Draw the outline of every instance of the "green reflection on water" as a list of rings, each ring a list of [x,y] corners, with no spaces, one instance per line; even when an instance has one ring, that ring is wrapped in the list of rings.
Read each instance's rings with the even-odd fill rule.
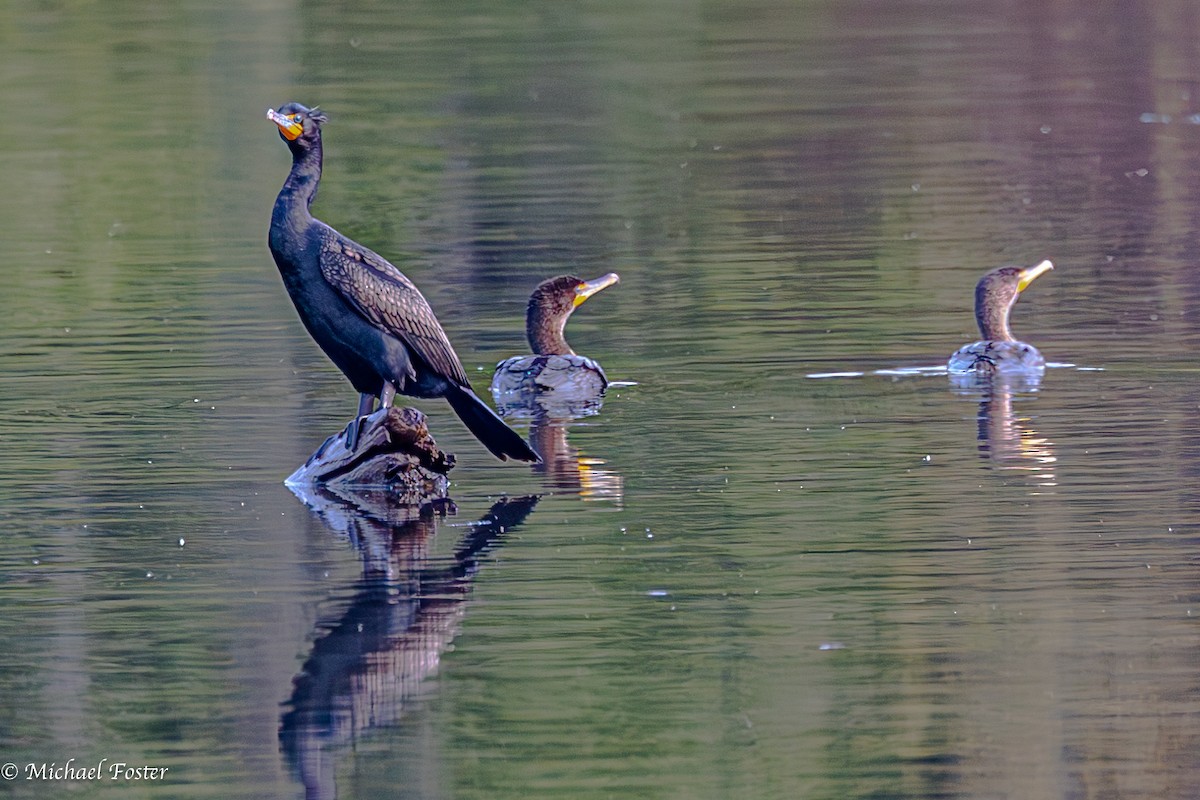
[[[1197,396],[1192,386],[1196,132],[1179,78],[1193,70],[1188,26],[1050,9],[960,4],[935,17],[911,4],[869,9],[848,3],[630,4],[85,4],[21,2],[1,13],[6,191],[0,194],[5,356],[0,483],[0,640],[0,743],[15,760],[111,757],[171,766],[177,795],[256,796],[299,792],[277,749],[280,709],[317,633],[361,574],[358,553],[299,505],[278,482],[350,414],[354,396],[297,325],[265,248],[266,219],[288,161],[262,111],[295,98],[331,113],[319,216],[395,260],[425,289],[480,389],[497,359],[523,349],[520,320],[528,289],[547,274],[621,272],[622,285],[572,321],[572,343],[633,386],[611,393],[600,416],[569,427],[570,443],[621,479],[622,498],[584,502],[560,486],[478,576],[462,632],[424,703],[337,757],[344,797],[409,787],[413,796],[1053,796],[1097,786],[1132,797],[1176,797],[1196,774],[1190,554]],[[1048,257],[1060,268],[1021,301],[1013,325],[1051,357],[1107,371],[1050,370],[1041,391],[989,409],[936,378],[805,380],[806,373],[934,364],[974,334],[968,296],[983,268]],[[546,490],[541,476],[490,461],[440,404],[425,404],[440,442],[460,455],[454,491],[470,521],[500,495]],[[1015,436],[1008,465],[980,445],[980,430]],[[154,786],[103,786],[93,796],[157,796]],[[1175,114],[1172,126],[1138,122],[1149,110]],[[13,796],[38,796],[44,787],[13,783]]]

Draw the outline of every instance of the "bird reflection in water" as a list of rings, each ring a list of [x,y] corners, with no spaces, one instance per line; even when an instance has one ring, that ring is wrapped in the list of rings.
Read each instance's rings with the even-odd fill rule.
[[[621,475],[607,468],[604,460],[583,455],[568,440],[567,428],[580,423],[575,420],[538,415],[532,419],[529,435],[530,444],[543,460],[532,466],[534,472],[543,475],[547,486],[556,491],[576,493],[584,500],[609,500],[620,506],[623,499],[623,479]]]
[[[981,457],[989,460],[999,469],[1023,474],[1033,487],[1043,490],[1057,485],[1055,466],[1057,460],[1052,442],[1042,436],[1032,427],[1030,417],[1017,415],[1014,410],[1014,399],[1029,398],[1039,390],[1041,378],[1039,374],[980,374],[952,375],[951,384],[959,394],[979,398],[977,447]]]
[[[599,413],[603,403],[602,396],[593,397],[586,405],[563,406],[558,397],[524,395],[518,398],[510,397],[498,402],[497,411],[505,420],[520,419],[528,420],[530,425],[528,437],[530,445],[542,460],[530,466],[534,473],[542,475],[548,488],[556,493],[573,493],[585,500],[606,500],[621,505],[623,498],[623,477],[607,467],[604,460],[582,454],[568,439],[568,428],[589,424],[584,420]]]
[[[280,742],[284,754],[304,784],[309,799],[337,797],[334,772],[339,750],[370,730],[394,724],[424,680],[436,671],[441,656],[458,633],[473,579],[484,555],[530,515],[539,498],[533,496],[499,500],[465,535],[449,558],[430,560],[429,548],[441,517],[454,510],[449,500],[419,508],[388,503],[387,492],[332,492],[316,488],[300,497],[331,530],[346,537],[357,546],[363,561],[363,577],[354,585],[349,607],[336,618],[319,624],[310,654],[297,677],[280,726]]]

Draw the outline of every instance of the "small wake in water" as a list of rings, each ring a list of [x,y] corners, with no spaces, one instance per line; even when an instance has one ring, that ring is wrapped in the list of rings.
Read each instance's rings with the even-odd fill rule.
[[[851,370],[808,373],[805,377],[811,379],[834,379],[857,378],[869,376],[880,376],[898,378],[914,378],[944,376],[949,374],[947,368],[943,363],[938,365],[923,365],[894,367],[865,371],[859,371]],[[1104,367],[1079,366],[1073,363],[1059,362],[1047,362],[1045,366],[1049,369],[1073,369],[1077,371],[1097,372],[1104,371]]]
[[[816,379],[845,378],[854,378],[865,377],[869,375],[895,377],[927,377],[948,374],[945,365],[934,365],[931,366],[893,367],[867,371],[832,371],[806,374],[805,378]]]

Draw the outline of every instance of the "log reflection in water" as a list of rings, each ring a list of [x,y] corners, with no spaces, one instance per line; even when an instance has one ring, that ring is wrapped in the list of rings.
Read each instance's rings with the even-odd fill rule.
[[[334,775],[338,747],[351,743],[366,731],[395,723],[423,680],[437,670],[440,658],[458,632],[473,579],[486,552],[497,545],[507,531],[523,522],[537,503],[537,496],[503,499],[467,531],[448,561],[430,562],[428,546],[441,517],[453,508],[449,501],[417,507],[389,504],[386,492],[364,493],[315,489],[301,497],[331,529],[355,542],[363,559],[363,576],[354,586],[352,603],[338,619],[320,624],[312,650],[295,682],[280,728],[281,749],[306,787],[306,798],[336,798]]]

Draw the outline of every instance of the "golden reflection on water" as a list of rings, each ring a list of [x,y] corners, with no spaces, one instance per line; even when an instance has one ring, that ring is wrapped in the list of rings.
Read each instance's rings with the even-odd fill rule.
[[[979,395],[977,446],[981,457],[989,460],[1000,470],[1022,475],[1036,494],[1057,486],[1056,467],[1057,460],[1053,442],[1041,435],[1033,426],[1033,416],[1017,416],[1014,407],[1014,398],[1029,400],[1035,399],[1039,381],[1017,383],[998,377],[994,377],[974,389],[962,388],[957,390],[969,396]]]
[[[607,462],[603,459],[583,454],[569,442],[568,431],[571,426],[581,423],[566,419],[553,419],[538,415],[532,422],[529,436],[531,445],[542,458],[542,462],[533,466],[533,471],[543,476],[547,486],[555,491],[576,493],[585,501],[603,500],[614,503],[617,508],[622,508],[624,485],[622,476],[607,466]]]

